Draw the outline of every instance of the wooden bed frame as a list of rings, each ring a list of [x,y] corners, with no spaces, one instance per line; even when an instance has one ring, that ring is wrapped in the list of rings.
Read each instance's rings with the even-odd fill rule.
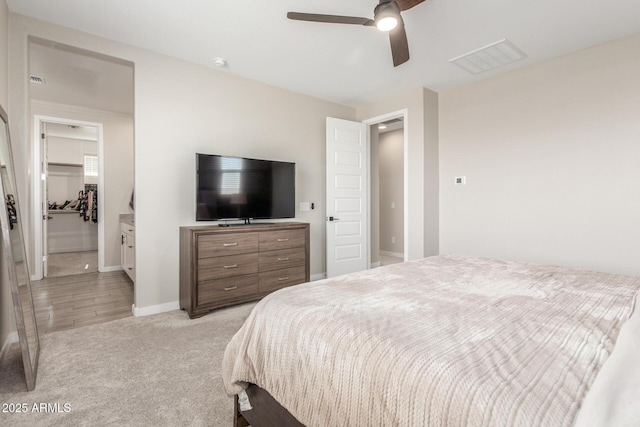
[[[234,396],[234,410],[233,427],[304,427],[289,411],[282,406],[265,390],[254,384],[250,384],[246,391],[252,407],[251,411],[241,411],[239,407],[238,396]]]

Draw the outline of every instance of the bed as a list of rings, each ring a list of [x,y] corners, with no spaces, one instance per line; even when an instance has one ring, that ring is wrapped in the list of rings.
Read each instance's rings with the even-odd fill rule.
[[[564,268],[460,256],[437,256],[285,288],[261,300],[227,346],[223,360],[223,379],[227,394],[237,397],[234,425],[379,426],[504,426],[640,425],[640,369],[636,360],[640,345],[640,315],[632,316],[640,284],[640,278]]]

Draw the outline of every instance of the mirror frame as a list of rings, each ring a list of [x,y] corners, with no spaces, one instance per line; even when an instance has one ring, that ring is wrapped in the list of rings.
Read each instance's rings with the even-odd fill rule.
[[[14,257],[13,244],[11,240],[10,230],[12,225],[7,205],[7,196],[6,186],[11,183],[5,183],[0,174],[0,197],[4,206],[4,212],[0,217],[3,245],[15,314],[15,321],[19,339],[24,367],[27,390],[31,392],[35,387],[39,359],[40,345],[31,288],[30,275],[27,261],[25,244],[17,192],[17,188],[13,189],[14,193],[15,211],[18,221],[14,223],[18,228],[18,235],[21,240],[21,247],[25,279],[25,283],[21,285],[18,278],[16,261]],[[6,160],[7,173],[11,174],[9,180],[13,179],[13,184],[17,187],[10,137],[8,118],[4,109],[0,105],[0,115],[5,127],[5,134],[8,158]],[[25,312],[30,316],[35,337],[28,337],[25,319]],[[22,307],[23,300],[20,295],[20,286],[26,286],[25,292],[28,297],[25,303],[29,305],[26,310]],[[34,343],[31,349],[30,342]]]

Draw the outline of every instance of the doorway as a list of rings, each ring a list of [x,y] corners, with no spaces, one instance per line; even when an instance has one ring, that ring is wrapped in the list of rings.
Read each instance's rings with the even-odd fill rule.
[[[43,215],[42,245],[43,251],[43,277],[57,277],[97,272],[102,249],[98,243],[101,239],[99,231],[98,195],[102,193],[100,174],[100,130],[98,126],[59,121],[55,122],[40,120],[42,179],[42,207],[46,206],[46,220]]]
[[[404,170],[404,121],[402,117],[398,117],[370,126],[371,166],[371,192],[372,241],[371,266],[395,264],[404,261]],[[376,233],[377,252],[373,244]]]
[[[28,44],[29,76],[28,99],[32,121],[31,128],[32,152],[31,204],[33,271],[32,280],[39,280],[45,277],[43,263],[52,260],[46,255],[61,252],[85,252],[90,247],[95,248],[98,257],[97,268],[100,273],[122,270],[120,259],[121,242],[119,215],[132,213],[128,203],[133,190],[134,102],[134,66],[131,62],[75,47],[35,37],[29,36]],[[59,207],[68,201],[72,203],[91,192],[97,203],[97,208],[80,218],[70,213],[48,213],[49,203]],[[60,246],[54,237],[52,252],[43,247],[51,237],[46,229],[49,224],[55,229],[73,219],[77,236],[75,245],[68,242]],[[75,159],[71,161],[51,158],[53,175],[48,173],[47,150],[55,157],[58,149],[44,150],[42,135],[51,139],[65,139],[57,145],[65,152],[71,147],[84,146],[75,152]],[[76,183],[63,194],[47,194],[46,182],[40,179],[67,179],[69,175],[75,175]],[[96,260],[76,263],[83,272],[96,267]],[[97,157],[95,149],[87,150],[88,140],[97,141]],[[47,126],[51,132],[64,130],[67,134],[47,136]],[[93,169],[92,175],[85,177],[84,169]],[[93,229],[92,233],[80,232],[83,228]],[[57,235],[70,239],[70,233]],[[69,131],[80,135],[68,135]]]
[[[369,207],[370,225],[369,231],[370,235],[370,267],[374,267],[407,261],[409,257],[409,240],[408,215],[409,209],[408,186],[408,133],[407,122],[408,110],[404,109],[372,118],[364,121],[369,127],[370,160],[369,165],[369,181],[370,203]],[[381,152],[380,142],[381,138],[384,145]]]
[[[31,162],[31,253],[33,257],[32,285],[39,329],[44,333],[94,324],[132,315],[134,284],[123,270],[120,260],[121,239],[120,232],[120,215],[133,213],[128,203],[133,190],[134,106],[134,64],[118,58],[40,38],[28,36],[28,70],[30,81],[27,92],[30,118]]]
[[[403,248],[401,252],[391,251],[397,262],[409,259],[408,212],[408,134],[406,125],[408,110],[405,109],[358,122],[327,117],[326,146],[326,249],[326,277],[358,271],[380,265],[380,220],[378,142],[378,124],[395,122],[402,123],[401,130],[398,134],[398,149],[394,151],[401,157],[400,184],[394,191],[400,192],[402,197],[394,196],[394,208],[401,207],[394,212],[399,212],[401,220],[395,220],[398,230],[393,232],[396,247]],[[344,190],[344,194],[337,195],[335,189]]]

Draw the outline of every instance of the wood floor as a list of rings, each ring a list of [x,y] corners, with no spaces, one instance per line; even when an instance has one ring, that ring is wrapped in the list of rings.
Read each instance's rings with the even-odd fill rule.
[[[103,273],[96,272],[55,277],[50,276],[42,280],[31,282],[38,329],[40,334],[92,325],[122,318],[132,316],[133,292],[133,283],[123,271]],[[401,258],[385,256],[380,256],[382,266],[403,261]],[[61,271],[83,271],[77,267],[66,267],[61,263]],[[86,261],[79,262],[84,266]]]
[[[98,250],[94,251],[71,252],[57,253],[50,253],[48,256],[48,269],[47,278],[98,272]]]
[[[39,281],[32,281],[32,291],[36,313],[37,325],[40,334],[69,329],[110,321],[132,315],[133,293],[133,283],[123,271],[80,274],[60,277],[48,277]]]

